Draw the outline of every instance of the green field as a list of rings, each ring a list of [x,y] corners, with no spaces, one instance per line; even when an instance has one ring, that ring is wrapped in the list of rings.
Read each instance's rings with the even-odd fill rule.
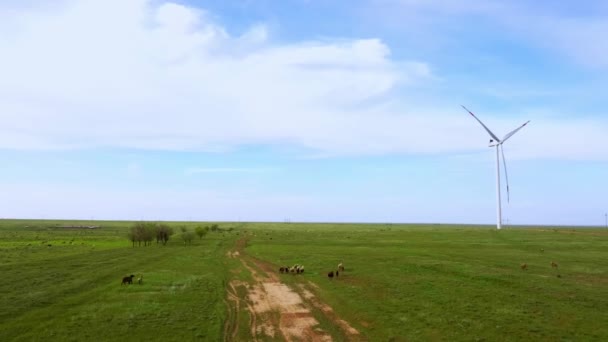
[[[130,222],[94,222],[98,229],[60,228],[61,224],[88,225],[84,222],[5,220],[0,222],[0,341],[152,340],[283,340],[286,313],[274,307],[260,314],[251,313],[258,303],[251,297],[256,286],[281,283],[304,297],[311,294],[301,305],[318,324],[312,331],[335,340],[403,341],[446,340],[525,340],[565,341],[608,340],[608,232],[603,229],[530,227],[497,231],[489,227],[471,226],[260,223],[219,223],[221,229],[185,246],[178,230],[167,245],[133,247],[127,238]],[[306,272],[300,275],[282,275],[277,272],[278,266],[304,264]],[[129,274],[144,275],[144,284],[120,285],[121,278]],[[331,280],[325,275],[343,261],[346,269],[339,277]],[[345,321],[358,333],[350,334],[337,323]],[[169,223],[176,228],[185,224],[190,231],[199,223]],[[522,263],[527,263],[527,271],[520,268]],[[559,268],[550,267],[553,260]]]

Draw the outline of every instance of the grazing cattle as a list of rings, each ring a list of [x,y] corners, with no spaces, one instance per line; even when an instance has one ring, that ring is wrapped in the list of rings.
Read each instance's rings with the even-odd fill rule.
[[[527,270],[527,265],[526,263],[522,263],[520,266],[521,269],[523,270]]]
[[[344,271],[344,267],[342,262],[341,261],[338,265],[338,270],[342,272]]]
[[[331,279],[334,277],[334,273],[335,272],[331,271],[326,275]]]
[[[339,275],[339,271],[336,271],[335,274],[337,278]]]
[[[304,273],[304,267],[303,265],[295,264],[294,266],[288,267],[290,266],[281,267],[279,268],[279,272],[282,273],[286,273],[299,274]]]
[[[139,278],[138,276],[137,283],[140,285],[144,284],[143,283],[143,276],[142,274]]]
[[[134,276],[135,275],[132,275],[124,277],[122,279],[121,285],[128,284],[132,284]]]
[[[558,264],[554,261],[551,262],[551,267],[556,269],[558,268]]]

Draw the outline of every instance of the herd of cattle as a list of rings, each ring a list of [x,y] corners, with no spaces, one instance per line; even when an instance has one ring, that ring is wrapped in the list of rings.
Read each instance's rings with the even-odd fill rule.
[[[294,266],[290,267],[288,266],[284,267],[280,267],[279,270],[280,273],[290,273],[299,274],[304,273],[304,267],[303,265],[295,264]]]
[[[288,266],[278,268],[281,274],[299,274],[304,273],[304,266],[302,265],[296,264],[290,267]],[[337,267],[337,271],[331,271],[327,273],[328,278],[333,279],[334,276],[339,278],[339,274],[344,271],[344,266],[342,262],[340,262]],[[127,284],[133,284],[133,279],[136,275],[131,275],[122,278],[121,286]],[[140,275],[137,280],[137,284],[143,284],[143,275]],[[551,268],[557,269],[558,265],[555,261],[551,261]],[[527,270],[528,266],[526,263],[520,264],[521,270]]]
[[[289,273],[294,274],[299,274],[304,273],[304,266],[302,265],[296,264],[290,267],[288,266],[278,268],[281,274],[287,273],[288,275]],[[334,276],[338,277],[340,273],[344,271],[344,266],[342,262],[341,261],[338,265],[338,266],[336,271],[331,271],[327,273],[328,278],[332,279]]]

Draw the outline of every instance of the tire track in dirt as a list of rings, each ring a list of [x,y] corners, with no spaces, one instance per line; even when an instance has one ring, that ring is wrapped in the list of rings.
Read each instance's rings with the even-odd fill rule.
[[[229,281],[227,289],[227,297],[226,304],[228,308],[228,317],[225,324],[224,329],[224,341],[235,341],[238,333],[238,323],[240,307],[240,299],[231,281],[230,283]],[[233,303],[232,305],[229,303]]]
[[[248,282],[239,282],[234,280],[230,282],[227,290],[229,300],[237,307],[231,310],[236,312],[235,326],[229,328],[225,327],[225,338],[231,332],[230,337],[235,339],[238,332],[238,308],[241,302],[245,303],[249,312],[251,340],[255,341],[259,338],[283,339],[287,341],[302,341],[329,342],[334,340],[330,334],[321,328],[319,322],[313,315],[313,309],[325,316],[326,320],[331,322],[340,329],[348,341],[364,341],[358,331],[336,315],[332,308],[318,300],[314,294],[308,290],[305,284],[299,284],[296,291],[280,281],[272,265],[244,254],[246,239],[242,239],[237,242],[236,251],[228,252],[228,256],[239,260],[245,269],[249,271],[254,281]],[[246,298],[239,297],[236,288],[241,286],[246,290]]]

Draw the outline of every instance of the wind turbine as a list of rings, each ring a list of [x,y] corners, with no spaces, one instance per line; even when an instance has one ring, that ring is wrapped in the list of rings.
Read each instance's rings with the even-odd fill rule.
[[[486,127],[480,119],[479,119],[470,111],[464,106],[462,106],[468,113],[475,118],[488,133],[492,138],[489,147],[496,147],[496,173],[497,195],[497,229],[501,229],[502,225],[501,195],[500,178],[500,153],[502,156],[505,173],[507,196],[509,202],[510,199],[508,178],[506,162],[502,145],[517,132],[527,125],[530,121],[525,122],[525,123],[509,133],[504,136],[501,141],[495,134]]]

